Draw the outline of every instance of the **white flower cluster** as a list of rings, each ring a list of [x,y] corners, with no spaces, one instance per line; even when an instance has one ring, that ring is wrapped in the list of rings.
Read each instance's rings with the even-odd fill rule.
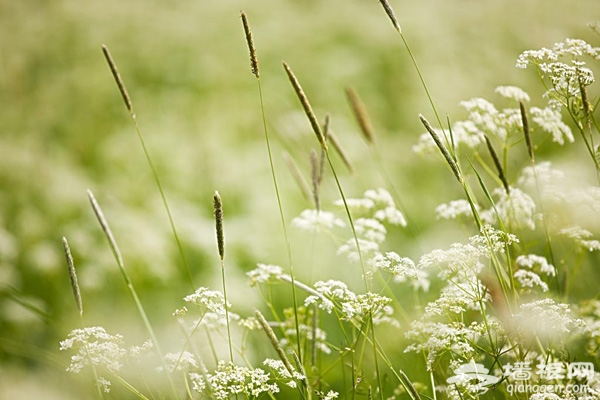
[[[301,212],[300,216],[296,217],[292,220],[292,225],[301,229],[310,231],[324,229],[332,229],[336,227],[343,227],[345,226],[344,222],[337,218],[333,213],[325,211],[313,209],[308,209]]]
[[[246,273],[248,277],[250,282],[250,286],[255,286],[256,284],[269,283],[273,283],[279,281],[284,274],[283,270],[280,266],[263,264],[259,263],[256,268]]]
[[[284,364],[281,360],[276,360],[268,358],[264,360],[263,365],[268,366],[272,370],[276,372],[279,378],[285,380],[287,385],[290,387],[295,388],[297,387],[297,380],[302,381],[306,379],[306,376],[296,371],[297,370],[288,371]]]
[[[524,52],[518,57],[516,65],[519,68],[526,68],[532,63],[543,75],[547,76],[552,86],[548,93],[550,95],[554,94],[567,99],[572,96],[576,96],[580,94],[580,86],[588,86],[595,80],[592,72],[581,59],[585,56],[598,60],[600,59],[600,48],[595,48],[584,41],[579,39],[566,39],[565,41],[556,43],[552,49],[543,48],[538,50],[528,50]],[[557,61],[562,58],[568,60],[565,62]]]
[[[455,219],[460,216],[463,216],[468,218],[473,216],[473,213],[471,205],[467,200],[461,199],[453,200],[448,203],[438,205],[435,210],[437,220],[438,219],[447,219],[445,220]],[[476,203],[475,206],[476,211],[479,211],[479,207]]]
[[[196,373],[190,373],[189,376],[194,390],[200,393],[206,393],[218,400],[225,400],[235,395],[242,394],[254,398],[259,396],[264,393],[274,394],[279,392],[279,388],[276,383],[269,383],[270,378],[270,374],[259,368],[254,369],[246,367],[237,366],[230,362],[221,361],[218,362],[216,370],[212,373],[207,373],[203,375]]]
[[[164,359],[166,365],[168,369],[171,373],[177,371],[183,371],[196,370],[199,368],[199,364],[193,354],[187,351],[184,351],[176,353],[169,353],[165,354]],[[162,371],[163,367],[161,366],[157,368],[158,371]]]
[[[210,290],[205,287],[200,287],[192,294],[184,297],[184,301],[200,306],[205,310],[213,313],[219,316],[225,316],[225,302],[224,297],[222,293],[218,291]],[[231,308],[231,305],[227,303],[227,308]]]
[[[481,217],[486,223],[491,224],[496,223],[498,218],[506,225],[514,229],[518,229],[527,228],[533,230],[535,229],[535,221],[537,217],[536,210],[536,204],[530,196],[521,190],[515,187],[511,187],[509,194],[503,187],[494,189],[493,194],[497,196],[495,207],[485,210],[480,213]]]
[[[527,335],[535,335],[535,337],[553,339],[558,336],[569,333],[574,329],[585,326],[585,321],[571,317],[571,310],[569,305],[564,303],[557,303],[552,299],[548,298],[527,303],[521,304],[519,313],[514,316],[514,320],[519,331]]]
[[[410,258],[404,257],[400,257],[396,252],[388,252],[384,254],[379,253],[369,261],[374,268],[388,272],[394,276],[394,281],[399,283],[409,281],[414,289],[421,289],[425,292],[429,290],[430,284],[427,273],[423,269],[417,268],[414,262]]]
[[[330,314],[335,306],[339,304],[340,318],[346,320],[355,319],[362,320],[368,316],[372,316],[374,321],[381,317],[383,321],[388,319],[390,313],[388,307],[391,302],[390,298],[375,293],[369,292],[362,294],[356,294],[349,289],[345,283],[335,280],[328,280],[315,282],[314,288],[321,296],[314,295],[308,296],[305,300],[305,305],[316,304],[322,309]]]
[[[540,287],[543,292],[545,292],[549,290],[547,283],[542,280],[540,274],[544,274],[547,276],[555,276],[556,274],[555,267],[547,262],[547,258],[533,254],[517,256],[516,263],[517,265],[529,269],[520,269],[515,272],[513,276],[519,283],[522,288],[529,288]]]
[[[354,226],[358,239],[358,246],[363,257],[367,258],[378,253],[379,249],[379,245],[385,241],[387,233],[384,223],[395,225],[406,226],[406,221],[402,213],[397,209],[394,201],[390,193],[381,187],[375,190],[367,190],[361,199],[347,199],[346,203],[353,216],[355,217]],[[338,248],[338,254],[346,254],[351,261],[356,262],[360,260],[360,256],[357,247],[356,240],[352,238]],[[338,206],[343,207],[344,203],[341,199],[334,203]]]
[[[457,147],[461,145],[473,149],[485,142],[484,136],[491,136],[503,143],[509,143],[510,136],[515,135],[521,138],[523,134],[523,126],[520,106],[505,108],[500,111],[489,101],[483,98],[475,98],[459,103],[469,113],[466,120],[453,123],[451,131],[435,129],[438,135],[443,138],[452,138],[452,143]],[[554,142],[562,145],[566,141],[573,142],[574,138],[571,130],[562,120],[560,112],[560,103],[550,102],[546,108],[531,107],[529,112],[532,116],[530,129],[534,129],[534,124],[543,131],[551,134]],[[529,95],[520,88],[512,86],[501,86],[496,88],[496,92],[508,99],[525,102],[529,102]],[[428,132],[420,135],[418,143],[413,148],[413,152],[425,154],[437,153],[439,149]]]
[[[584,229],[578,226],[571,227],[562,229],[559,233],[568,237],[574,240],[576,244],[585,249],[591,252],[592,251],[600,250],[600,240],[590,239],[593,235],[590,231]]]
[[[128,349],[123,347],[123,336],[118,334],[114,335],[109,335],[103,327],[89,327],[81,329],[76,329],[71,332],[65,340],[60,342],[60,351],[75,349],[79,351],[71,357],[71,362],[66,371],[78,374],[87,365],[105,368],[111,373],[116,373],[120,371],[124,362],[127,357],[136,358],[149,351],[152,347],[152,341],[147,341],[141,346],[134,346]],[[102,377],[98,377],[98,382],[105,392],[109,392],[110,388],[111,382]]]

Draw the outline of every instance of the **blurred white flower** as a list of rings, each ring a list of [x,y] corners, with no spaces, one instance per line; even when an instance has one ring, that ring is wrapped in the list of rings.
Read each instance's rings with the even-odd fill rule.
[[[437,219],[455,219],[459,216],[472,217],[473,213],[471,205],[468,201],[463,199],[453,200],[448,203],[441,204],[436,207],[435,211]],[[475,209],[479,211],[479,206],[475,203]]]
[[[547,258],[533,254],[517,256],[516,263],[520,266],[538,270],[548,276],[555,276],[556,274],[554,266],[548,263]]]
[[[248,277],[250,282],[250,287],[260,283],[270,283],[274,282],[279,281],[284,274],[283,270],[280,266],[263,264],[259,263],[256,268],[246,273]]]
[[[512,274],[519,283],[522,288],[529,288],[540,287],[543,292],[549,291],[548,285],[544,282],[542,280],[538,274],[532,271],[521,269]]]
[[[530,97],[526,92],[520,88],[515,86],[499,86],[495,88],[495,92],[506,98],[520,102],[530,102]]]
[[[312,231],[322,229],[320,228],[331,229],[335,227],[344,227],[345,225],[343,221],[335,217],[333,213],[325,211],[312,209],[308,209],[303,211],[302,211],[299,217],[295,217],[292,221],[292,225],[301,229]]]

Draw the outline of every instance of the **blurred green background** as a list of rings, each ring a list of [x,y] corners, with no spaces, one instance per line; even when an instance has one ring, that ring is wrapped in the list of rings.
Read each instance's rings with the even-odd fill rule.
[[[228,284],[234,287],[230,300],[241,315],[263,305],[255,292],[245,288],[244,273],[258,262],[287,264],[264,142],[256,83],[250,68],[239,12],[243,8],[250,20],[259,57],[267,117],[287,220],[309,206],[293,182],[280,154],[287,150],[309,178],[309,150],[318,147],[280,64],[286,60],[300,79],[319,117],[331,113],[333,129],[344,144],[358,172],[351,177],[336,159],[347,195],[360,196],[364,190],[384,185],[356,128],[343,91],[348,84],[357,88],[370,112],[386,168],[403,199],[404,206],[424,234],[435,238],[445,234],[433,228],[433,206],[459,196],[450,174],[440,163],[424,161],[410,151],[422,130],[416,114],[433,115],[408,56],[377,0],[231,1],[0,0],[0,398],[82,398],[87,380],[78,386],[65,371],[69,356],[58,352],[58,342],[78,325],[60,241],[64,234],[71,243],[82,289],[86,323],[124,334],[133,345],[145,338],[138,315],[86,199],[86,187],[93,190],[112,226],[137,289],[157,326],[169,325],[172,311],[182,305],[181,298],[190,292],[162,204],[134,130],[100,49],[103,43],[109,47],[131,95],[141,129],[164,186],[196,284],[220,288],[212,212],[212,194],[219,189],[225,205]],[[516,58],[523,50],[549,46],[567,37],[582,38],[597,46],[599,39],[585,25],[600,18],[600,0],[418,1],[391,1],[441,114],[463,119],[458,101],[476,96],[497,100],[492,90],[499,85],[519,85],[532,95],[532,104],[543,104],[542,89],[533,71],[514,68]],[[397,252],[418,258],[421,249],[402,232],[391,232],[391,244]],[[331,269],[300,270],[299,275],[307,280],[336,277],[341,271],[330,248]],[[309,255],[301,233],[293,233],[294,251],[300,265]],[[325,207],[338,197],[330,178],[322,192]]]

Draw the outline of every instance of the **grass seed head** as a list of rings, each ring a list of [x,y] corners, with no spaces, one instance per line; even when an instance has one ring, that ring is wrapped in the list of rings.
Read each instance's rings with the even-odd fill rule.
[[[214,212],[216,227],[216,231],[218,251],[221,260],[224,260],[224,244],[223,221],[223,210],[222,201],[218,191],[215,191],[214,198]]]
[[[527,147],[529,156],[531,161],[534,162],[534,153],[530,135],[529,126],[526,108],[523,102],[524,101],[520,101],[520,110],[525,140]]]
[[[249,50],[250,56],[251,70],[254,75],[259,79],[259,67],[256,50],[254,46],[252,35],[248,21],[246,13],[243,11],[241,11],[241,16],[246,38],[246,40]]]
[[[499,178],[502,182],[507,194],[510,193],[508,182],[501,163],[499,158],[491,142],[487,136],[484,136],[486,144],[498,173]]]
[[[283,61],[283,66],[294,89],[299,99],[315,133],[323,149],[327,151],[327,144],[319,123],[305,94],[300,84],[295,75],[287,63]]]
[[[460,171],[456,162],[450,153],[447,149],[443,144],[440,138],[423,115],[419,114],[419,117],[426,129],[431,136],[452,170],[459,183],[464,184]]]
[[[396,30],[401,34],[401,28],[396,17],[394,12],[391,6],[387,0],[379,0],[382,5],[386,13],[390,19]]]
[[[110,68],[119,90],[121,94],[124,101],[125,105],[131,116],[135,118],[135,114],[134,114],[131,100],[127,90],[117,68],[116,64],[113,59],[107,46],[103,44],[102,46],[102,50]]]
[[[69,245],[67,240],[64,236],[62,239],[63,248],[65,253],[68,270],[70,280],[73,293],[80,316],[83,314],[82,300],[79,286],[73,259]]]
[[[349,102],[358,124],[359,124],[361,132],[369,144],[374,144],[374,139],[373,128],[365,107],[363,103],[357,93],[351,86],[346,89],[346,94]]]

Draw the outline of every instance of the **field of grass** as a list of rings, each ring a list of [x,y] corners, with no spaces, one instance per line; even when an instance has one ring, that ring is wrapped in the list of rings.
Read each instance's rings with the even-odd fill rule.
[[[433,398],[433,386],[446,386],[453,367],[470,359],[451,345],[435,361],[427,345],[407,354],[405,349],[426,338],[426,328],[416,338],[409,335],[451,278],[423,262],[422,256],[480,234],[472,215],[449,221],[436,217],[436,206],[471,194],[495,228],[520,238],[520,245],[505,244],[505,253],[486,258],[475,280],[485,293],[479,301],[481,315],[469,308],[449,316],[446,308],[438,315],[467,323],[489,319],[505,326],[499,337],[520,336],[505,355],[480,343],[474,359],[492,370],[540,353],[547,363],[587,361],[600,368],[596,347],[600,311],[594,308],[599,278],[597,253],[576,246],[559,230],[576,225],[591,232],[589,247],[600,232],[597,158],[593,154],[597,140],[597,82],[588,86],[587,112],[576,87],[562,113],[563,120],[574,133],[574,141],[560,146],[533,118],[531,122],[536,166],[548,161],[566,176],[536,177],[529,193],[536,205],[535,216],[516,212],[514,203],[494,217],[489,198],[500,204],[503,184],[484,142],[473,148],[447,145],[459,164],[467,186],[459,184],[438,148],[425,141],[426,155],[412,150],[426,130],[419,118],[421,113],[437,128],[470,118],[461,101],[485,97],[499,109],[520,109],[518,103],[495,92],[497,86],[518,86],[531,96],[527,109],[547,107],[546,90],[534,67],[515,68],[516,59],[524,50],[546,48],[573,37],[599,47],[600,35],[586,25],[600,19],[600,2],[594,0],[544,1],[394,1],[390,2],[436,107],[438,122],[409,53],[379,1],[185,1],[0,1],[0,303],[0,398],[69,399],[99,397],[91,368],[79,374],[66,373],[72,352],[59,351],[59,342],[82,325],[69,281],[61,238],[68,238],[78,276],[86,326],[102,326],[108,333],[124,335],[124,348],[144,343],[150,337],[90,204],[86,188],[92,190],[114,233],[128,273],[164,353],[188,351],[204,359],[209,371],[232,354],[237,365],[258,368],[266,357],[279,358],[262,330],[245,330],[237,325],[199,332],[197,340],[186,337],[173,314],[199,286],[223,291],[222,270],[216,243],[213,196],[217,190],[223,200],[225,244],[224,272],[230,311],[244,319],[260,310],[270,322],[286,320],[287,326],[273,325],[289,356],[299,352],[308,380],[296,379],[299,389],[289,389],[281,379],[279,398],[323,398],[332,389],[342,398],[393,398],[395,388],[412,383],[423,398]],[[312,327],[316,305],[303,308],[308,292],[287,282],[288,276],[317,290],[315,283],[332,279],[344,282],[355,294],[370,292],[391,298],[397,323],[375,324],[383,309],[364,311],[364,319],[343,318],[344,297],[332,298],[337,311],[319,310],[319,326],[328,336],[314,364],[310,339],[295,343],[298,321]],[[330,127],[345,149],[355,171],[350,173],[331,144],[319,191],[319,205],[345,227],[310,229],[294,218],[314,207],[312,195],[304,196],[285,161],[292,158],[311,189],[311,151],[322,158],[321,148],[282,64],[287,61],[307,95],[320,123],[329,115]],[[353,262],[337,249],[346,243],[351,253],[358,238],[382,232],[359,218],[378,220],[340,202],[340,186],[347,199],[360,199],[367,190],[385,188],[408,222],[406,228],[387,219],[385,240],[373,254],[361,247],[364,263]],[[109,398],[186,398],[188,375],[174,373],[172,386],[157,368],[156,346],[146,365],[126,365],[118,376],[136,386],[137,393],[112,376]],[[546,298],[573,306],[573,325],[581,318],[588,324],[560,337],[530,332],[506,321],[524,303]],[[500,155],[508,186],[525,190],[523,170],[532,165],[519,122],[509,141],[486,131]],[[428,291],[404,283],[372,267],[390,251],[413,260],[432,282]],[[180,242],[176,241],[159,191],[134,126],[102,52],[103,43],[110,51],[131,97],[139,129],[163,189]],[[284,234],[266,146],[261,105],[240,16],[242,8],[248,15],[258,56],[266,125],[288,239]],[[519,255],[541,254],[556,267],[554,276],[542,276],[548,286],[520,287],[513,273]],[[360,96],[373,125],[374,145],[364,138],[347,99],[346,88],[353,87]],[[247,274],[261,263],[283,267],[273,278],[278,284],[249,287]],[[464,398],[532,398],[533,393],[510,395],[505,387],[483,394],[463,394]],[[598,75],[600,62],[585,56],[586,67]],[[188,327],[198,310],[189,305]],[[436,398],[456,396],[439,390]]]

